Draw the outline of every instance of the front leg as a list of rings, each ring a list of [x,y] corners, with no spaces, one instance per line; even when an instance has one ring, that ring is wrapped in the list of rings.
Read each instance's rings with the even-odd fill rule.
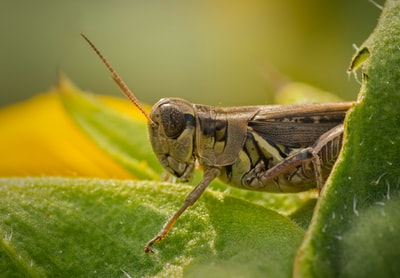
[[[213,180],[220,174],[220,169],[216,167],[205,167],[204,171],[204,175],[202,180],[186,197],[182,205],[173,215],[167,222],[159,233],[145,245],[145,253],[152,252],[152,247],[155,243],[159,242],[164,239],[182,213],[190,206],[194,204],[202,194],[207,187],[211,182]]]

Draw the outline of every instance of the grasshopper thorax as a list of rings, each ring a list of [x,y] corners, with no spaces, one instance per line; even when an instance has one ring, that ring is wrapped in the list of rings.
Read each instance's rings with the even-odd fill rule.
[[[188,102],[182,99],[176,98],[164,98],[157,102],[151,110],[150,117],[153,123],[149,122],[148,127],[149,135],[152,147],[162,166],[169,172],[184,181],[191,180],[193,175],[195,159],[194,152],[195,124],[195,118],[193,106]]]

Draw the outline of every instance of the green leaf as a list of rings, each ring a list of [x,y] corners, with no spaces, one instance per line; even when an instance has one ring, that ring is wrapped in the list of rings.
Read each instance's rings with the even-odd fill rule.
[[[96,98],[87,94],[82,94],[69,91],[59,95],[66,109],[84,131],[105,151],[128,170],[136,177],[140,179],[159,179],[160,173],[162,172],[161,167],[151,148],[146,132],[146,122],[139,120],[134,120],[105,105]],[[133,105],[131,109],[136,109]]]
[[[181,204],[190,187],[186,186],[151,182],[138,182],[92,179],[36,178],[0,179],[0,259],[0,272],[3,277],[120,277],[124,276],[139,277],[169,277],[174,276],[207,277],[265,277],[266,273],[271,277],[289,277],[292,271],[292,264],[296,251],[304,235],[303,231],[286,217],[257,205],[220,193],[209,191],[189,210],[180,218],[175,227],[165,240],[154,247],[155,254],[143,254],[144,244],[157,233],[165,221]]]
[[[400,239],[398,235],[400,230],[400,131],[399,127],[400,115],[400,1],[387,1],[376,29],[354,58],[350,70],[355,69],[363,63],[363,81],[358,102],[348,117],[345,140],[341,161],[336,166],[317,206],[317,212],[312,221],[309,232],[298,253],[295,269],[296,275],[300,277],[400,277]]]

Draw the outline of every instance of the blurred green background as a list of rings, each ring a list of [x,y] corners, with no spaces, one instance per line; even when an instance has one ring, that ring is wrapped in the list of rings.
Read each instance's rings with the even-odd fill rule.
[[[216,105],[247,105],[268,103],[272,89],[263,75],[263,67],[272,66],[295,81],[306,82],[337,94],[345,100],[354,100],[360,85],[352,78],[348,78],[346,71],[354,51],[352,44],[361,45],[375,26],[380,10],[367,0],[337,1],[303,0],[259,0],[237,1],[211,0],[197,1],[166,0],[152,1],[54,1],[46,0],[30,1],[0,0],[0,89],[0,106],[21,100],[50,88],[57,82],[59,73],[64,73],[81,88],[99,93],[120,94],[105,68],[79,35],[84,32],[95,43],[141,100],[151,105],[162,97],[183,97],[192,102]]]

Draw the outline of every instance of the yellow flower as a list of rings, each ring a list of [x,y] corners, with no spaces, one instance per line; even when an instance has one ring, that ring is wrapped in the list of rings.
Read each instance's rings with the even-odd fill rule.
[[[133,163],[134,167],[142,167],[144,172],[148,171],[146,162],[142,160],[136,162],[131,153],[128,157],[123,157],[124,148],[117,153],[102,145],[94,142],[106,134],[94,135],[86,132],[96,127],[96,123],[90,122],[91,113],[82,117],[80,122],[73,118],[77,110],[85,111],[89,104],[97,107],[96,113],[106,113],[105,119],[107,119],[107,113],[113,113],[122,119],[135,122],[144,127],[145,123],[144,117],[140,114],[130,102],[121,99],[109,97],[100,97],[105,105],[98,102],[97,98],[89,99],[85,97],[67,80],[63,79],[54,89],[49,92],[38,95],[24,102],[6,107],[0,110],[0,128],[1,132],[0,141],[0,177],[21,176],[75,176],[129,179],[139,175],[125,164]],[[138,133],[146,139],[146,129],[142,128]],[[124,141],[131,138],[123,138]]]

